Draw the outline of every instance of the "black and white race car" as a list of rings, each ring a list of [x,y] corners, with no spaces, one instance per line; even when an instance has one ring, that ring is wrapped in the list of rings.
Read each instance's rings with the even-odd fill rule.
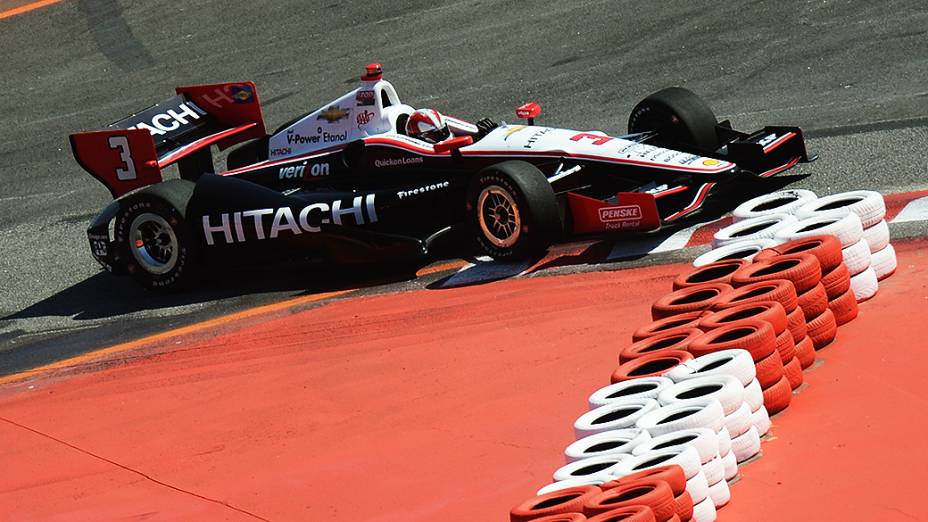
[[[187,284],[211,256],[318,256],[340,264],[425,256],[433,242],[451,229],[466,229],[479,253],[503,260],[538,255],[553,242],[568,236],[652,231],[692,219],[711,200],[720,200],[733,207],[756,192],[743,191],[744,184],[763,184],[774,175],[810,158],[799,127],[768,127],[748,134],[732,130],[728,122],[719,123],[709,107],[690,91],[672,86],[647,97],[632,110],[626,136],[612,136],[600,131],[570,130],[534,124],[541,111],[537,103],[527,103],[515,111],[525,124],[497,124],[485,119],[475,124],[447,117],[454,136],[434,144],[404,134],[406,120],[415,109],[402,103],[378,64],[371,64],[354,90],[267,134],[255,84],[246,82],[177,87],[176,96],[101,130],[70,135],[76,161],[109,189],[115,199],[93,221],[87,231],[93,256],[111,273],[129,273],[148,288],[169,288]],[[215,173],[211,148],[231,148],[225,172]],[[180,179],[165,180],[161,170],[176,163]]]

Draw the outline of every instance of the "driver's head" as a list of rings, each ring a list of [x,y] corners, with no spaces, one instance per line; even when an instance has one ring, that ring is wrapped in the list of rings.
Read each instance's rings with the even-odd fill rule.
[[[406,135],[431,143],[437,143],[449,138],[451,134],[444,117],[438,111],[431,109],[419,109],[412,113],[409,117],[406,123]]]

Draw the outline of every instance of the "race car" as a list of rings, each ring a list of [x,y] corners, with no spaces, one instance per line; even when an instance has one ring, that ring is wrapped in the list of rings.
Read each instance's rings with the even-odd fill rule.
[[[179,288],[193,281],[200,268],[232,258],[310,257],[345,264],[425,257],[437,239],[456,229],[472,237],[476,253],[507,261],[538,255],[562,238],[583,235],[644,233],[691,220],[711,201],[720,200],[733,207],[757,192],[742,187],[763,182],[802,161],[811,161],[798,127],[767,127],[752,133],[735,132],[728,121],[719,123],[708,105],[689,90],[673,86],[648,96],[634,107],[628,121],[628,135],[613,136],[601,131],[563,129],[535,124],[542,110],[536,102],[525,103],[516,110],[520,125],[482,119],[475,124],[447,115],[448,138],[434,143],[406,131],[414,108],[402,103],[379,64],[370,64],[352,91],[267,133],[255,83],[239,82],[179,87],[173,97],[99,131],[71,134],[70,139],[76,161],[109,189],[115,199],[89,224],[88,235],[93,256],[109,272],[130,274],[147,288]],[[225,172],[214,169],[213,147],[230,149]],[[163,169],[176,163],[180,178],[164,180]]]

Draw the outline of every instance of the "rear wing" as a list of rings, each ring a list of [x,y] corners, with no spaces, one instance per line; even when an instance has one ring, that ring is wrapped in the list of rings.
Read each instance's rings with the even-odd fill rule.
[[[73,156],[83,168],[107,187],[113,196],[117,198],[133,190],[163,181],[162,169],[175,163],[179,164],[182,178],[194,178],[200,174],[212,171],[212,156],[209,148],[214,144],[220,149],[267,135],[256,88],[254,82],[238,82],[182,87],[176,89],[176,95],[141,112],[109,125],[107,130],[72,134],[70,138]]]

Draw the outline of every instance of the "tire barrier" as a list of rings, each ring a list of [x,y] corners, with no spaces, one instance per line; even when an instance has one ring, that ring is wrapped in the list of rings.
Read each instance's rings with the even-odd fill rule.
[[[656,399],[662,389],[673,384],[673,381],[665,377],[645,377],[608,385],[595,391],[589,396],[588,401],[590,410],[618,401],[635,398],[640,399]]]
[[[791,214],[804,205],[818,198],[814,192],[803,189],[791,189],[758,196],[741,204],[733,210],[732,214],[735,222],[776,213],[782,213]]]
[[[628,398],[620,400],[613,401],[584,413],[574,422],[574,429],[577,440],[594,434],[626,428],[634,428],[639,418],[651,411],[658,409],[659,405],[657,400],[646,398]]]
[[[732,274],[750,262],[744,259],[727,259],[703,265],[694,269],[675,278],[673,284],[673,290],[679,290],[683,288],[709,283],[722,283],[729,284]]]
[[[873,253],[871,257],[872,261],[872,266],[878,281],[882,280],[892,275],[895,271],[897,267],[897,261],[895,251],[891,244],[887,244],[884,248]]]
[[[723,283],[707,283],[674,291],[658,299],[652,306],[652,319],[656,320],[682,313],[710,309],[722,294],[733,289],[730,285]]]
[[[635,448],[651,440],[649,433],[645,430],[634,428],[626,428],[596,433],[579,439],[567,446],[564,451],[566,462],[568,463],[589,458],[619,454],[631,454]]]
[[[601,489],[596,486],[580,486],[560,490],[543,495],[533,497],[512,508],[510,512],[510,522],[528,522],[549,515],[559,515],[571,513],[582,513],[585,502],[600,493]]]
[[[614,371],[611,377],[611,382],[615,383],[642,377],[655,377],[663,375],[678,365],[693,358],[689,352],[677,350],[665,350],[636,358],[619,365]]]
[[[619,363],[621,364],[646,355],[663,351],[670,351],[677,350],[686,351],[690,343],[703,334],[702,330],[695,328],[677,328],[667,332],[655,335],[634,343],[619,351]],[[824,305],[827,306],[827,300]]]
[[[683,313],[657,320],[639,328],[633,332],[632,341],[637,342],[652,336],[682,328],[686,328],[695,327],[701,317],[712,312],[702,310],[699,310],[691,312]]]

